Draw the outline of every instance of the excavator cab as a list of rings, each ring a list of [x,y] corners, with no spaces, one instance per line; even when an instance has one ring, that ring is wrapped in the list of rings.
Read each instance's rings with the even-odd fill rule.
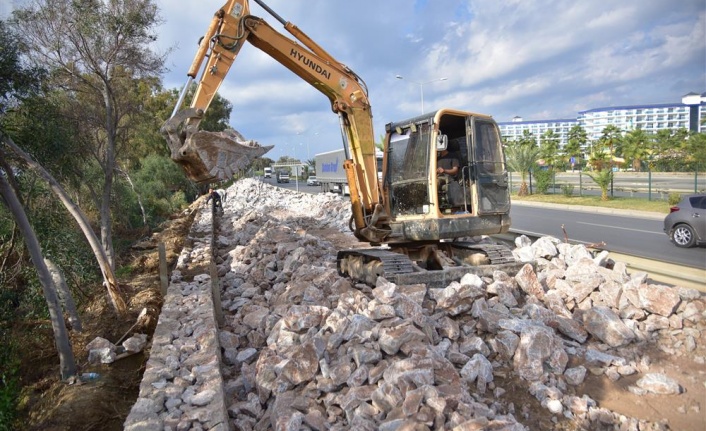
[[[510,225],[509,213],[510,203],[508,180],[498,127],[490,116],[445,109],[427,115],[400,122],[390,123],[386,126],[386,148],[384,162],[383,194],[393,238],[403,241],[416,240],[438,240],[506,232]],[[459,165],[456,175],[437,175],[440,153],[445,150]]]
[[[498,126],[490,116],[449,109],[443,109],[426,115],[386,125],[386,137],[383,161],[382,206],[369,219],[376,228],[370,230],[384,238],[387,247],[379,248],[343,250],[338,252],[338,273],[373,284],[380,275],[397,284],[412,284],[423,283],[433,287],[443,287],[467,274],[490,275],[497,270],[515,273],[522,264],[515,259],[510,249],[503,245],[473,241],[472,237],[505,233],[510,229],[510,200],[508,179]],[[453,174],[443,174],[439,166],[440,157],[454,157],[458,164]]]

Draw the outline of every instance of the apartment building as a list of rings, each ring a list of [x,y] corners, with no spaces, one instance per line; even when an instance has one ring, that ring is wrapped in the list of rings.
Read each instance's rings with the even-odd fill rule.
[[[530,131],[538,139],[550,129],[560,138],[560,146],[566,145],[568,138],[568,132],[575,124],[580,124],[587,133],[589,141],[598,140],[606,126],[613,125],[626,132],[638,128],[650,133],[655,133],[659,130],[666,129],[674,130],[683,128],[698,132],[706,131],[706,126],[702,124],[706,118],[706,94],[690,93],[682,97],[681,103],[676,103],[607,107],[597,108],[579,112],[576,119],[542,120],[525,121],[520,117],[515,117],[511,122],[498,122],[503,138],[507,140],[514,140],[522,136],[525,130]]]
[[[541,139],[547,131],[551,130],[560,140],[560,146],[562,146],[567,142],[570,129],[580,122],[576,119],[558,119],[546,120],[524,121],[521,117],[517,116],[510,122],[502,122],[498,123],[503,139],[507,141],[520,139],[527,129],[537,139]]]

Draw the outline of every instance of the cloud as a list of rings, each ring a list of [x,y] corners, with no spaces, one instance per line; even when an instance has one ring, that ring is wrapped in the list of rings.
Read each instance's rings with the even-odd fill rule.
[[[518,115],[526,119],[575,118],[578,111],[598,107],[671,102],[678,102],[686,92],[706,92],[706,6],[703,0],[637,0],[572,2],[563,0],[414,0],[358,0],[354,2],[323,0],[264,0],[284,19],[292,22],[339,61],[354,70],[369,86],[376,138],[384,132],[384,124],[420,114],[422,86],[425,111],[448,107],[490,114],[501,122]],[[233,104],[232,125],[248,138],[277,146],[276,151],[292,150],[292,143],[305,136],[310,154],[341,148],[341,133],[327,98],[258,49],[246,43],[219,92]],[[199,39],[224,0],[201,0],[197,1],[155,0],[165,21],[158,29],[159,38],[154,48],[162,53],[172,49],[165,65],[171,70],[162,78],[165,88],[182,88]],[[281,23],[254,2],[250,3],[252,14],[264,18],[274,29],[291,38]],[[309,135],[296,133],[317,129]]]

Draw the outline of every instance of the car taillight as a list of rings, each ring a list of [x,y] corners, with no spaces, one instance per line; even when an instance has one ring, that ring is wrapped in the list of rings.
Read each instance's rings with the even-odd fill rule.
[[[672,213],[680,210],[681,209],[677,206],[672,206],[674,207],[670,207],[670,213]]]

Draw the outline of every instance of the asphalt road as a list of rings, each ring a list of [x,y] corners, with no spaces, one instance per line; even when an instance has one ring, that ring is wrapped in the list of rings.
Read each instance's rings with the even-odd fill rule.
[[[513,231],[535,235],[549,235],[563,240],[566,235],[572,241],[588,244],[604,243],[603,249],[700,269],[706,268],[706,246],[685,249],[674,246],[663,231],[663,214],[629,212],[617,210],[605,210],[593,207],[583,207],[570,209],[565,206],[553,206],[545,204],[525,203],[513,200],[511,214]],[[314,193],[320,192],[320,186],[308,186],[303,181],[298,184],[299,192]],[[277,184],[274,179],[268,180],[270,184],[294,190],[298,188],[295,182]]]
[[[688,249],[680,248],[672,244],[663,230],[663,215],[640,214],[633,212],[612,210],[603,212],[602,209],[586,207],[579,209],[572,209],[543,206],[536,206],[513,200],[511,214],[513,231],[533,234],[548,235],[563,239],[568,236],[569,240],[589,244],[605,242],[603,249],[696,268],[706,268],[706,247],[696,247]]]

